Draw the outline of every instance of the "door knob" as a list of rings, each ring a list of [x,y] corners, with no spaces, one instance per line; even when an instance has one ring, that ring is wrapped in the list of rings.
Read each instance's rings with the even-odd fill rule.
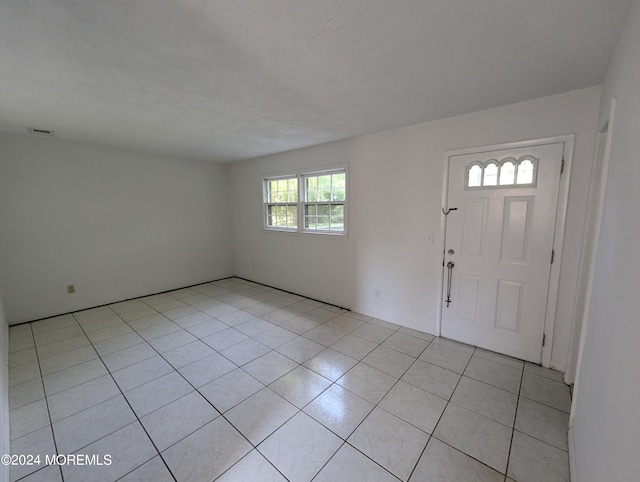
[[[449,256],[450,255],[456,254],[455,253],[454,249],[449,249],[448,252]]]

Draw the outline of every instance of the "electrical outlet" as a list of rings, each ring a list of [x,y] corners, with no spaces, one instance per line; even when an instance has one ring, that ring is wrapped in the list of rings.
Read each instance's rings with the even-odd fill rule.
[[[427,236],[427,241],[429,244],[433,244],[434,242],[434,235],[433,233],[429,233]]]
[[[75,292],[75,285],[73,284],[69,284],[71,285],[67,285],[67,290],[68,294],[74,294]]]
[[[252,269],[255,269],[256,265],[255,261],[252,261]]]
[[[379,288],[376,288],[375,291],[375,297],[379,299],[380,297],[381,299],[381,293]]]

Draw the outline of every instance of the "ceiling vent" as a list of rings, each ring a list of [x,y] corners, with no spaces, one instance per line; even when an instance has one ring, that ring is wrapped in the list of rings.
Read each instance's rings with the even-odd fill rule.
[[[31,135],[33,135],[41,137],[54,137],[55,135],[53,131],[48,129],[44,129],[31,127],[27,127],[28,131]]]

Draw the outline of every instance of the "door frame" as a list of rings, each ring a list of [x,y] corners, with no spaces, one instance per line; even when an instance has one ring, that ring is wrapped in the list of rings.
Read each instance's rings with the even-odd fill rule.
[[[443,172],[442,205],[443,210],[448,209],[449,163],[451,157],[462,155],[510,149],[562,143],[563,147],[564,171],[560,178],[554,230],[553,245],[555,256],[550,272],[549,287],[545,312],[544,329],[545,344],[542,348],[541,359],[542,366],[549,367],[551,360],[559,286],[565,232],[566,216],[568,204],[569,190],[575,144],[575,134],[567,134],[558,136],[465,148],[445,150],[443,158],[444,166]],[[443,263],[439,283],[436,331],[437,336],[441,335],[443,310],[445,274],[444,261],[445,257],[447,217],[441,210],[440,239],[440,245]]]

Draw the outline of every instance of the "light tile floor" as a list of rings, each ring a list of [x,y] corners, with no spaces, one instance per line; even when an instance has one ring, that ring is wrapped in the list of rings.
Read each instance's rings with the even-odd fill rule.
[[[568,481],[567,429],[571,395],[560,374],[528,363],[430,335],[243,280],[232,278],[22,325],[10,328],[10,401],[12,453],[25,455],[78,454],[112,457],[111,465],[12,466],[10,480],[53,481],[298,481]]]

